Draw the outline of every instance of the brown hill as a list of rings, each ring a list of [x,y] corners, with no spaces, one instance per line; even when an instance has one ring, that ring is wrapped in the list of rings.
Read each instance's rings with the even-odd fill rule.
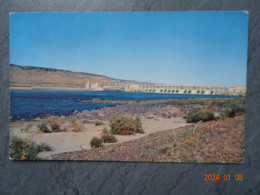
[[[87,82],[98,83],[98,85],[102,87],[102,86],[109,85],[115,81],[115,79],[104,76],[94,74],[75,72],[68,71],[49,68],[38,67],[26,66],[19,66],[10,64],[10,87],[55,87],[78,88],[84,88]]]

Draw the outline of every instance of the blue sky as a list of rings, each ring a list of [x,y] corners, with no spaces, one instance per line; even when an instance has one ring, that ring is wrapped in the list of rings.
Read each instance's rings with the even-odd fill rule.
[[[247,55],[248,15],[244,12],[136,12],[78,13],[11,13],[10,18],[10,64],[46,67],[105,75],[113,78],[161,83],[191,85],[234,86],[246,86]]]

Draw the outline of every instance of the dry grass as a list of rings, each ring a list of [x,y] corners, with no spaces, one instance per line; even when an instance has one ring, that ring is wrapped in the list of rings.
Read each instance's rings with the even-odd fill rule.
[[[71,124],[73,128],[73,132],[81,132],[83,129],[83,124],[80,122],[75,121],[77,120],[72,119],[71,122]]]
[[[178,117],[182,117],[182,113],[181,110],[174,106],[172,108],[173,115],[174,114]]]
[[[213,100],[207,100],[209,101],[205,101],[204,104],[204,108],[205,110],[209,110],[213,112],[217,110],[217,106],[211,101]]]

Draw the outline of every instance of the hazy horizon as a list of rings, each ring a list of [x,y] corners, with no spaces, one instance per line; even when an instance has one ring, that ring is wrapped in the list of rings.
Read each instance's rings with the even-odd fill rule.
[[[11,13],[10,18],[10,64],[22,66],[31,66],[64,70],[101,75],[116,79],[129,80],[154,83],[184,85],[213,86],[246,86],[247,54],[248,16],[245,12],[235,11],[225,11],[217,12],[116,12],[94,13]]]

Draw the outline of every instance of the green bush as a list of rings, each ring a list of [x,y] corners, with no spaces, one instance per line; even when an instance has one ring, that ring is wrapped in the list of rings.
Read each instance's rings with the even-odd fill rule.
[[[12,137],[11,139],[10,146],[10,157],[14,160],[38,160],[39,158],[37,157],[38,153],[45,151],[51,151],[51,147],[46,144],[37,145],[33,142],[29,140],[16,137]]]
[[[60,130],[60,126],[58,124],[54,123],[50,124],[52,131],[59,131]]]
[[[41,144],[36,146],[39,153],[40,152],[51,151],[52,149],[50,146],[44,143]]]
[[[102,144],[103,140],[96,137],[93,137],[91,140],[90,144],[91,148],[95,147],[96,148],[100,147]]]
[[[43,124],[41,124],[37,126],[38,130],[44,133],[50,133],[51,132],[46,125],[42,123]]]
[[[143,133],[143,129],[141,124],[140,119],[139,117],[129,117],[121,115],[117,115],[119,116],[113,116],[109,124],[110,128],[111,128],[111,132],[112,134],[121,135],[129,135],[133,133]]]
[[[222,108],[221,114],[221,118],[223,119],[228,117],[232,117],[244,114],[245,112],[245,98],[243,97],[239,97],[235,99],[227,103],[227,104],[223,110]]]
[[[117,142],[117,140],[115,136],[111,134],[107,134],[103,136],[101,137],[103,138],[101,138],[104,143],[113,143]]]
[[[187,118],[187,123],[195,123],[201,121],[205,122],[206,121],[214,120],[215,118],[213,112],[208,110],[203,110],[193,113],[188,113]]]

